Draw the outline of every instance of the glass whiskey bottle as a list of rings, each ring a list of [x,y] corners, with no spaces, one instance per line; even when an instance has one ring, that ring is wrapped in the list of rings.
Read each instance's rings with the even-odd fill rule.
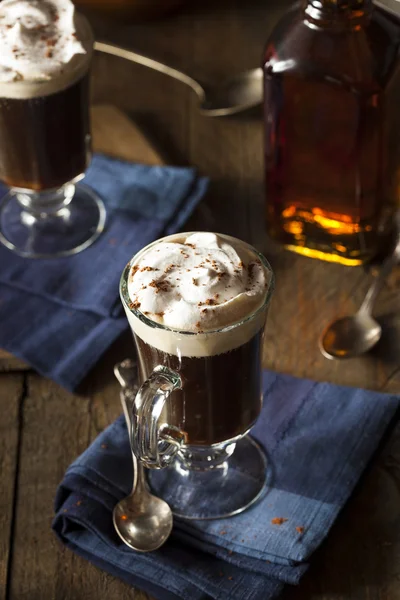
[[[390,228],[400,197],[400,78],[398,54],[400,42],[400,21],[373,5],[370,0],[309,0],[293,6],[279,22],[268,40],[263,58],[264,82],[264,108],[267,229],[269,235],[290,250],[312,257],[349,265],[361,264],[372,258],[385,234]]]

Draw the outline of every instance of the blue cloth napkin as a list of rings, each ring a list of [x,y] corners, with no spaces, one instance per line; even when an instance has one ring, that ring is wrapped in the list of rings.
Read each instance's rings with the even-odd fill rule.
[[[206,178],[198,178],[194,169],[186,168],[147,166],[128,163],[101,155],[95,155],[83,183],[94,189],[104,200],[107,210],[106,230],[90,248],[74,256],[45,260],[21,258],[0,244],[0,347],[23,359],[42,374],[56,381],[69,390],[74,390],[101,355],[128,325],[119,300],[119,281],[123,268],[133,255],[144,246],[161,236],[171,234],[179,230],[205,192],[207,185]],[[6,191],[2,185],[0,195]]]
[[[129,493],[132,480],[132,466],[127,430],[122,416],[104,431],[82,455],[69,467],[57,492],[53,528],[64,544],[99,567],[163,600],[174,598],[189,600],[224,599],[247,600],[267,600],[277,596],[285,583],[297,584],[307,568],[310,557],[324,539],[372,456],[399,406],[399,397],[305,380],[264,371],[263,380],[264,401],[262,413],[251,433],[265,449],[269,457],[271,486],[264,498],[248,510],[232,518],[214,521],[187,521],[175,519],[173,534],[162,548],[148,555],[132,552],[120,541],[113,529],[111,513],[115,503]],[[281,525],[273,524],[276,518],[284,520]]]

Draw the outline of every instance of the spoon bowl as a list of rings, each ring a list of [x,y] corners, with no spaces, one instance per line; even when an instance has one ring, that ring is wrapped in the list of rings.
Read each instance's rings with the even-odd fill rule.
[[[214,86],[203,85],[204,93],[204,98],[201,102],[200,106],[200,110],[204,115],[212,117],[225,116],[236,114],[253,108],[261,104],[262,100],[262,85],[263,73],[261,68],[257,68],[242,72],[223,81],[219,84]]]
[[[151,552],[162,546],[168,538],[172,530],[173,522],[172,512],[168,504],[163,500],[153,495],[149,492],[145,478],[143,466],[132,451],[133,471],[134,475],[133,486],[130,495],[118,502],[113,511],[113,521],[116,532],[125,544],[132,549],[141,552]],[[114,366],[114,373],[122,387],[120,397],[126,421],[130,442],[131,438],[132,427],[128,403],[136,394],[138,385],[137,380],[137,364],[133,361],[128,359]]]
[[[142,490],[140,498],[138,496],[136,487],[132,494],[122,500],[114,507],[113,514],[113,520],[114,526],[118,534],[125,544],[134,550],[141,552],[148,552],[156,550],[163,545],[168,538],[172,530],[173,522],[171,509],[165,501],[152,495],[147,491]]]
[[[389,254],[382,264],[378,274],[368,290],[364,300],[356,314],[333,321],[324,331],[319,341],[319,349],[325,357],[331,359],[346,359],[362,355],[372,349],[380,340],[382,333],[382,329],[379,323],[373,318],[372,313],[377,298],[385,283],[386,279],[400,259],[400,210],[394,215],[395,235],[394,244]]]
[[[372,349],[380,339],[382,334],[382,329],[378,322],[371,316],[366,313],[357,313],[356,315],[343,317],[326,328],[321,337],[320,342],[320,349],[323,355],[330,359],[345,359],[355,357],[365,353]]]

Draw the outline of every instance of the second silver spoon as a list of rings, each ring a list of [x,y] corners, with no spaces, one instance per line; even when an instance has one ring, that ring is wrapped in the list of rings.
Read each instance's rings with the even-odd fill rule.
[[[178,70],[153,59],[129,50],[103,42],[97,41],[94,46],[96,51],[113,55],[150,68],[175,79],[191,87],[198,97],[200,104],[200,112],[206,116],[214,117],[234,115],[262,104],[263,90],[262,84],[263,74],[261,67],[245,71],[221,81],[218,85],[211,85],[201,82]]]
[[[322,354],[329,359],[345,359],[359,356],[372,349],[380,339],[382,334],[382,329],[380,325],[372,316],[372,311],[376,300],[384,284],[386,279],[394,267],[400,260],[400,237],[392,253],[387,257],[382,266],[377,277],[371,285],[359,310],[355,315],[344,317],[333,322],[326,328],[321,337],[319,344]]]
[[[125,544],[134,550],[141,552],[148,552],[156,550],[166,542],[172,530],[173,520],[172,511],[166,502],[150,493],[146,484],[143,467],[132,451],[134,479],[131,494],[119,502],[115,507],[113,513],[113,523],[118,534]],[[131,360],[126,360],[114,367],[114,372],[122,387],[120,396],[129,434],[131,437],[131,421],[126,398],[126,390],[131,390],[136,383],[136,371],[135,364]]]

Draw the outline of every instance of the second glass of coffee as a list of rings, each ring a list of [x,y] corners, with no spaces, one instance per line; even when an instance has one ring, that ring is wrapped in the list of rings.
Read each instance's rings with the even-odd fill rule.
[[[265,258],[249,245],[228,236],[200,232],[167,237],[145,248],[128,264],[121,278],[121,297],[135,340],[138,355],[140,389],[132,405],[133,451],[149,472],[149,483],[155,493],[167,501],[175,514],[185,518],[207,519],[228,516],[242,511],[260,497],[266,487],[266,460],[263,452],[253,439],[247,435],[260,413],[262,397],[261,382],[261,359],[265,321],[274,283],[271,269]]]
[[[0,206],[0,240],[9,248],[24,256],[31,257],[65,256],[79,252],[91,244],[104,229],[105,209],[101,199],[84,185],[75,185],[83,177],[91,158],[91,143],[89,109],[89,78],[94,40],[90,25],[82,15],[76,13],[71,0],[48,0],[39,3],[32,0],[3,0],[0,5],[0,178],[11,190],[3,199]]]

